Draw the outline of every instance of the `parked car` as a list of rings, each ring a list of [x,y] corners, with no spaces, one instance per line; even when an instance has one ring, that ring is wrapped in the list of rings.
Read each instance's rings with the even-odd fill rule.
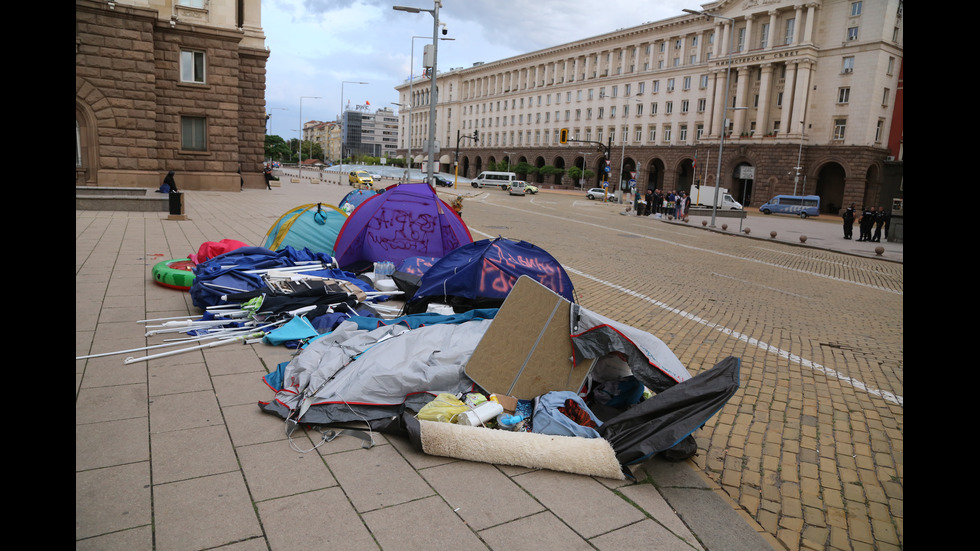
[[[518,195],[522,196],[526,194],[527,183],[523,181],[517,180],[510,183],[508,190],[509,195]]]
[[[373,189],[373,179],[368,172],[361,170],[357,170],[349,172],[349,185],[359,188],[364,188]]]
[[[587,198],[591,200],[604,199],[606,195],[606,190],[602,188],[590,188],[587,193]]]
[[[436,186],[451,187],[455,186],[453,180],[447,178],[439,175],[434,175],[433,177]]]
[[[532,194],[537,194],[538,192],[538,187],[535,186],[531,184],[526,184],[526,192]]]

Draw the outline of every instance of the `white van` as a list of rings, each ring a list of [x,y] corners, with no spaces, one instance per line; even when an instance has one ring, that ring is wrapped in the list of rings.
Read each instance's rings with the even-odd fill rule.
[[[478,175],[478,177],[472,181],[472,187],[481,188],[485,186],[496,187],[502,190],[509,190],[512,182],[518,180],[516,174],[512,172],[502,172],[484,171]]]

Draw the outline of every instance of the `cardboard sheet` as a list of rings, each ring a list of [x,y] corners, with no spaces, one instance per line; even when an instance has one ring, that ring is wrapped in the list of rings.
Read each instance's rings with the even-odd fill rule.
[[[570,311],[571,303],[531,278],[522,275],[514,286],[472,355],[464,370],[466,375],[487,391],[529,400],[546,392],[565,390],[576,392],[580,390],[595,360],[591,359],[574,366],[572,360],[573,353],[570,335]]]

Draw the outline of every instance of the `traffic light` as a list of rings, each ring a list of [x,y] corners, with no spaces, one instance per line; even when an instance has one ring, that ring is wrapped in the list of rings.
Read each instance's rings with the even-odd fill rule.
[[[559,139],[560,144],[567,144],[568,138],[568,128],[564,128],[560,130]]]
[[[479,138],[478,129],[475,129],[473,135],[473,140],[478,142],[479,140]]]

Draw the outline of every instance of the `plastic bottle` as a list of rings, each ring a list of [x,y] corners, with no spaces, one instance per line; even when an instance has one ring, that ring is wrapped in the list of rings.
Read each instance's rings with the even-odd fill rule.
[[[498,403],[492,401],[488,401],[472,409],[461,414],[457,418],[457,424],[469,426],[479,426],[499,415],[503,412],[503,407]]]

